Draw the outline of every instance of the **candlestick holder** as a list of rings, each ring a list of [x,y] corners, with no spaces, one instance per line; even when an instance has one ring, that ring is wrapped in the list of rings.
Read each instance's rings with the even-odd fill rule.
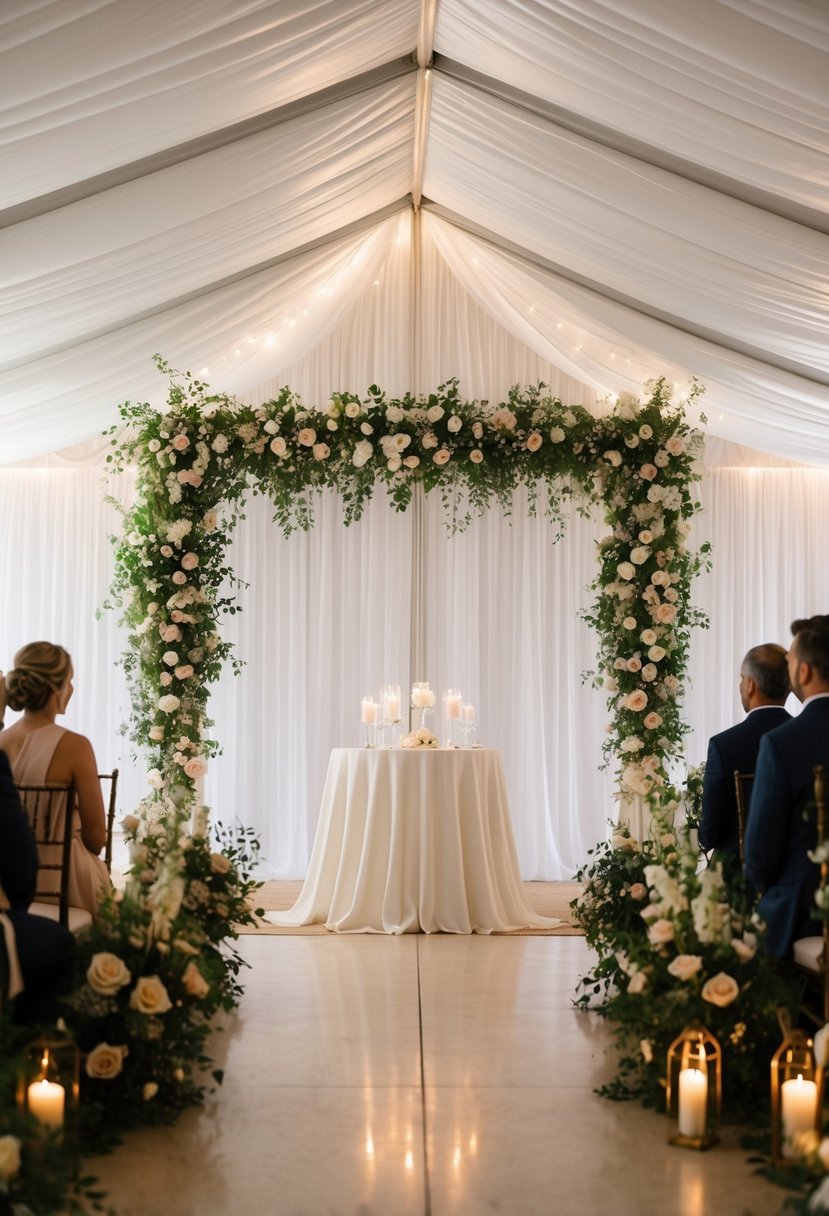
[[[79,1089],[80,1054],[75,1042],[66,1035],[55,1033],[38,1037],[24,1048],[21,1068],[18,1074],[17,1103],[20,1110],[34,1119],[40,1137],[56,1133],[66,1143],[75,1143],[77,1136],[77,1120]]]
[[[465,702],[462,706],[462,714],[460,726],[461,742],[461,746],[465,749],[472,747],[474,743],[476,731],[475,712],[474,706]]]
[[[717,1040],[702,1025],[694,1024],[687,1028],[671,1043],[667,1055],[667,1075],[666,1106],[670,1119],[677,1121],[668,1133],[669,1144],[700,1150],[706,1149],[717,1143],[721,1108],[721,1051]]]
[[[792,1165],[807,1154],[798,1147],[798,1138],[806,1133],[805,1140],[812,1140],[814,1134],[821,1135],[822,1119],[824,1069],[816,1063],[812,1039],[803,1031],[792,1027],[787,1011],[780,1010],[777,1017],[785,1037],[772,1058],[770,1069],[771,1104],[772,1158],[776,1166]]]

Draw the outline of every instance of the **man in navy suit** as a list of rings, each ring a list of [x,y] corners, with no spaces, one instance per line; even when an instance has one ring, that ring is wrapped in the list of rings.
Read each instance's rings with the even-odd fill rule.
[[[58,998],[70,991],[74,938],[68,930],[51,919],[30,914],[27,910],[34,896],[38,862],[36,843],[13,781],[7,755],[0,749],[0,888],[9,907],[5,914],[13,929],[24,987],[14,1002],[15,1019],[22,1022],[48,1022],[56,1020],[59,1013]],[[0,948],[5,952],[4,942],[0,941]]]
[[[738,815],[733,772],[754,774],[762,736],[791,719],[783,707],[791,688],[788,675],[786,650],[780,645],[769,643],[754,647],[746,655],[741,665],[739,690],[742,707],[748,715],[742,722],[712,737],[709,744],[704,776],[699,841],[701,849],[716,849],[728,855],[728,862],[733,864],[739,860]]]
[[[812,902],[819,878],[819,869],[806,855],[816,846],[816,827],[813,768],[820,763],[829,770],[829,617],[819,616],[792,623],[793,640],[788,653],[788,669],[793,690],[804,706],[798,716],[764,736],[759,750],[745,841],[745,872],[749,881],[763,893],[758,910],[767,926],[766,939],[770,955],[788,957],[797,938],[820,932]]]

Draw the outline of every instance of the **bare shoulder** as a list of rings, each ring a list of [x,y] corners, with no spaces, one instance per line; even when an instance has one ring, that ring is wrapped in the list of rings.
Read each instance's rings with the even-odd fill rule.
[[[76,763],[95,766],[95,759],[94,750],[90,741],[86,736],[66,729],[55,751],[55,758],[70,760]]]

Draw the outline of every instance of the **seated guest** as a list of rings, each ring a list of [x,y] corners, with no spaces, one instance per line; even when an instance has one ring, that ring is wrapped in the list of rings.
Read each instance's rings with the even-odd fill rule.
[[[786,650],[780,645],[769,643],[754,647],[747,653],[741,665],[739,690],[742,707],[747,714],[745,720],[710,738],[704,775],[699,839],[700,847],[706,851],[716,849],[728,855],[729,861],[739,859],[738,814],[733,772],[754,773],[761,740],[764,734],[790,720],[790,716],[783,707],[791,688],[788,675]]]
[[[73,832],[69,892],[69,903],[94,915],[104,895],[112,889],[105,863],[98,855],[105,845],[107,832],[106,819],[95,756],[89,740],[56,724],[56,716],[64,713],[73,692],[71,656],[61,647],[47,642],[36,642],[23,647],[15,656],[13,669],[5,676],[5,699],[10,709],[23,711],[23,717],[0,734],[0,748],[8,757],[16,785],[65,785],[72,782],[77,790],[77,805],[70,810]],[[52,833],[57,837],[62,834],[67,808],[58,810],[60,822],[52,821]],[[43,855],[40,859],[42,865],[58,858]],[[57,854],[59,846],[46,846]]]
[[[823,616],[795,621],[792,625],[793,641],[788,653],[788,670],[793,691],[804,705],[799,715],[763,736],[759,750],[745,840],[745,872],[749,881],[762,893],[758,911],[767,925],[767,945],[772,956],[789,957],[795,939],[821,932],[814,916],[813,898],[819,879],[819,868],[806,855],[816,845],[816,821],[813,791],[813,768],[820,763],[829,769],[829,618]]]
[[[15,1018],[23,1022],[53,1022],[59,1015],[58,999],[70,991],[74,941],[72,933],[55,921],[30,914],[26,911],[33,897],[38,866],[36,845],[13,782],[6,755],[0,750],[0,905],[4,924],[0,925],[0,952],[6,956],[6,972],[15,973],[14,961],[18,962],[23,988],[14,1001]]]

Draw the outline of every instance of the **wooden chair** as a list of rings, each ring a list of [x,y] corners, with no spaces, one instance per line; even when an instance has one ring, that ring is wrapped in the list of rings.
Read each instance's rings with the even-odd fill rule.
[[[92,921],[89,911],[69,905],[69,883],[72,837],[73,809],[77,799],[75,786],[71,783],[66,785],[17,785],[21,802],[32,827],[39,854],[38,883],[34,900],[29,909],[31,913],[56,919],[74,933]]]
[[[744,842],[751,788],[754,777],[753,773],[741,773],[738,769],[733,773],[737,811],[739,859],[741,867],[744,861]]]
[[[109,785],[108,799],[105,795],[105,803],[107,808],[106,817],[106,842],[104,859],[109,873],[111,873],[112,863],[112,842],[116,804],[117,786],[119,774],[119,768],[114,768],[111,773],[103,773],[98,775],[105,792],[107,781]]]
[[[793,945],[794,962],[813,978],[819,978],[822,982],[822,1022],[815,1018],[820,1025],[829,1022],[829,921],[824,916],[822,933],[796,940]],[[827,818],[825,794],[825,766],[819,765],[813,769],[816,812],[817,843],[819,849],[827,839]],[[829,862],[820,862],[820,876],[818,889],[824,892],[829,884]]]

